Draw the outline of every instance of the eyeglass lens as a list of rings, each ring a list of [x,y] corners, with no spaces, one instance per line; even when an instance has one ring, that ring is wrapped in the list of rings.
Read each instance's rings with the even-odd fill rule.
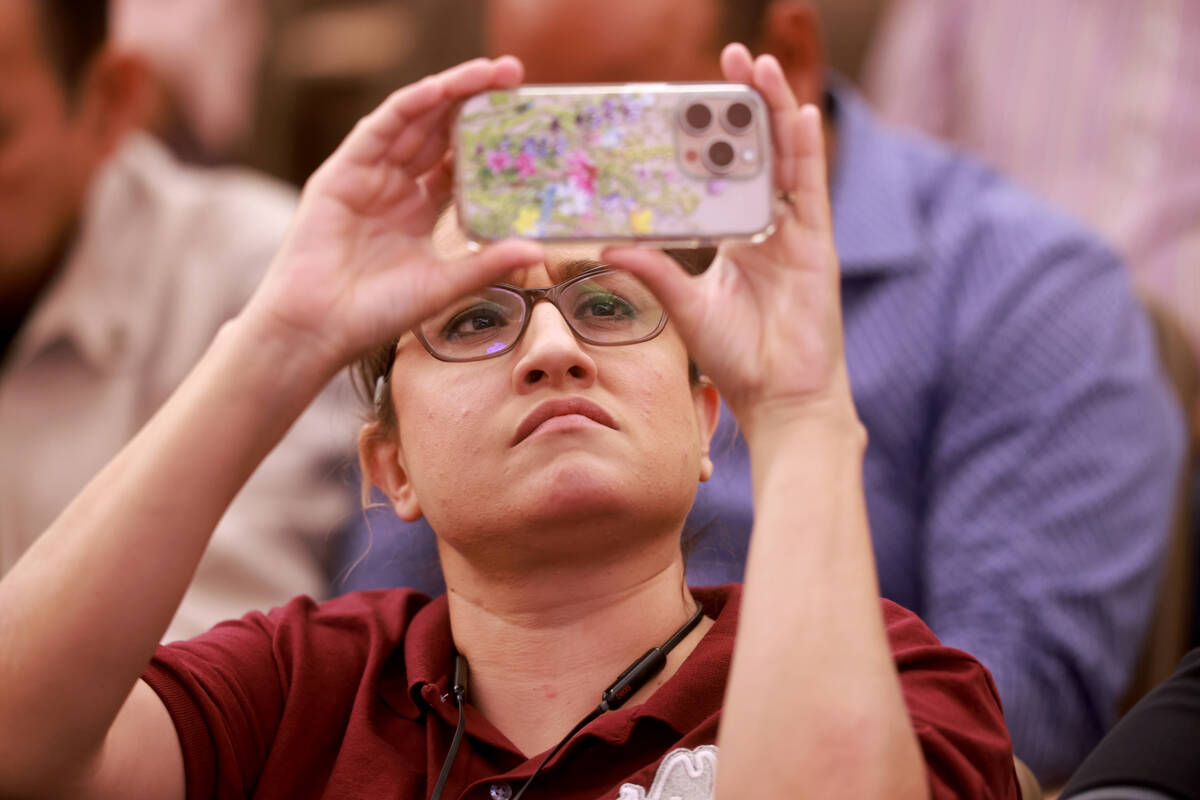
[[[593,344],[612,345],[636,342],[652,335],[660,325],[665,314],[662,306],[647,287],[630,274],[615,270],[582,276],[562,284],[555,304],[576,336]],[[530,306],[519,292],[499,286],[489,286],[457,301],[438,314],[422,323],[420,329],[429,347],[439,355],[451,359],[472,359],[498,355],[513,347],[522,332]]]

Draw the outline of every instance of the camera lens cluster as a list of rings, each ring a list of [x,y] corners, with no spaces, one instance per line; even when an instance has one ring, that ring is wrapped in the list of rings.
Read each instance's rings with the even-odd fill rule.
[[[754,113],[746,102],[737,101],[727,104],[716,114],[707,102],[698,101],[685,106],[681,118],[683,128],[692,136],[700,136],[708,133],[713,126],[715,119],[719,119],[720,127],[727,133],[734,137],[746,134],[754,123]],[[733,143],[728,139],[720,135],[708,142],[703,151],[703,161],[713,172],[725,173],[732,169],[737,159],[737,151]]]

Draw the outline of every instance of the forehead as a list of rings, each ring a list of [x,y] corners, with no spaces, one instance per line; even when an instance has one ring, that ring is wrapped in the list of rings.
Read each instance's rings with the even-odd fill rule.
[[[545,247],[546,261],[537,267],[518,270],[506,276],[503,282],[518,286],[544,286],[558,283],[600,264],[599,260],[601,249],[600,245],[580,244],[563,244]],[[432,238],[435,253],[441,258],[452,259],[464,257],[471,253],[467,240],[458,226],[455,210],[452,206],[441,214],[435,227]]]

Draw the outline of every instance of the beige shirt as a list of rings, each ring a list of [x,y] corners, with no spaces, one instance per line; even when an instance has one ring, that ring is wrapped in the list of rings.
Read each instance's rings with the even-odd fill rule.
[[[78,240],[61,274],[33,311],[0,370],[0,574],[6,573],[63,508],[142,426],[203,354],[220,325],[241,309],[279,245],[296,203],[292,190],[241,170],[192,170],[177,164],[159,144],[141,134],[132,136],[93,183]],[[323,597],[327,583],[320,557],[331,532],[345,522],[353,497],[340,470],[350,454],[355,420],[346,382],[334,382],[255,473],[222,520],[165,640],[193,636],[223,619],[270,607],[302,593]]]

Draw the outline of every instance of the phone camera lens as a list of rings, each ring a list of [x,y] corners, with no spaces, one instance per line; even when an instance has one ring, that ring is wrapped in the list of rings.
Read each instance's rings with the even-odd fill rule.
[[[722,140],[718,140],[710,144],[707,150],[707,159],[710,165],[717,171],[725,171],[729,169],[733,163],[735,158],[735,151],[733,147],[729,142]]]
[[[724,115],[724,121],[731,132],[740,133],[750,126],[753,120],[753,114],[749,105],[741,101],[730,104],[726,109]]]
[[[708,128],[712,121],[712,111],[708,106],[702,103],[693,103],[687,107],[684,113],[684,119],[688,128],[697,133],[701,132]]]

